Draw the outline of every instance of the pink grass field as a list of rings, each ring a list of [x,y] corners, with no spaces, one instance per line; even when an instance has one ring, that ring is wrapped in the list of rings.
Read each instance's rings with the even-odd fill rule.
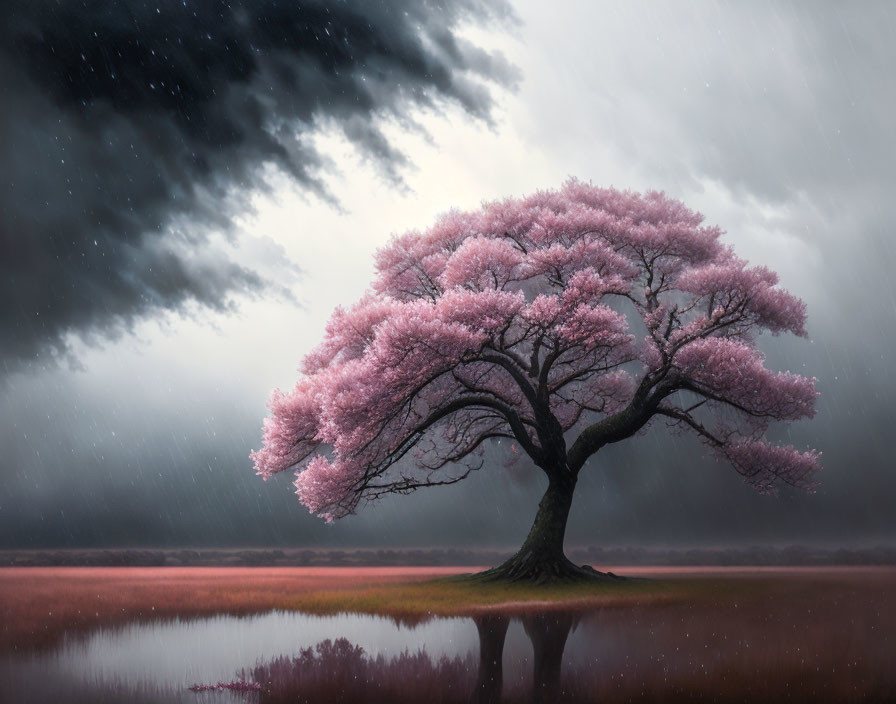
[[[481,569],[474,567],[373,567],[369,568],[313,567],[225,567],[13,567],[0,570],[0,651],[19,650],[50,645],[66,630],[77,631],[135,620],[181,616],[200,616],[218,613],[245,614],[290,606],[317,593],[359,589],[391,583],[420,581]]]
[[[0,568],[0,653],[52,646],[64,632],[76,632],[138,620],[206,616],[218,613],[247,614],[277,609],[312,609],[324,603],[331,613],[343,592],[348,598],[379,593],[379,589],[395,584],[419,582],[449,575],[478,571],[481,567],[442,567],[24,567]],[[826,610],[836,610],[838,617],[848,614],[853,620],[892,624],[896,633],[896,567],[799,567],[795,568],[701,567],[607,567],[623,575],[656,577],[656,587],[626,600],[631,606],[647,607],[656,602],[652,592],[662,593],[666,586],[685,582],[694,585],[693,608],[738,597],[743,605],[749,602],[760,617],[766,608],[813,609],[823,622]],[[675,600],[687,602],[689,593],[679,591]],[[379,612],[389,616],[391,606],[385,603]],[[577,600],[577,608],[589,605]]]

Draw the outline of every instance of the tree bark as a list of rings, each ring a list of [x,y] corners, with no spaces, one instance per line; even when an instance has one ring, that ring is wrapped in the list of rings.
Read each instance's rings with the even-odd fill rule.
[[[576,477],[550,476],[548,488],[541,501],[533,526],[519,551],[504,564],[477,575],[486,580],[528,581],[538,583],[573,581],[600,578],[618,578],[610,573],[600,573],[587,566],[577,566],[566,557],[563,548],[566,528],[576,483]]]

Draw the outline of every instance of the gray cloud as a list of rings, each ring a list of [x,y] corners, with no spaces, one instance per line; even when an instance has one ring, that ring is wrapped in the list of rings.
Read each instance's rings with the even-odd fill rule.
[[[808,301],[810,340],[764,339],[770,366],[819,377],[818,416],[779,433],[782,440],[824,450],[822,484],[817,496],[784,493],[778,498],[753,497],[738,488],[727,467],[702,460],[699,446],[684,439],[669,441],[661,431],[596,459],[588,479],[595,494],[593,525],[614,541],[630,534],[667,535],[670,540],[796,540],[894,540],[896,521],[881,499],[896,494],[887,430],[896,423],[895,382],[889,352],[896,341],[894,325],[896,241],[891,234],[896,217],[896,146],[889,117],[896,108],[892,6],[886,3],[718,3],[664,4],[640,1],[623,9],[595,3],[576,22],[545,31],[566,35],[549,75],[530,76],[523,95],[540,92],[531,126],[534,141],[550,141],[553,155],[566,154],[570,171],[602,181],[634,178],[641,185],[664,189],[705,211],[710,221],[725,228],[737,251],[782,272],[785,285]],[[582,90],[561,119],[545,107],[570,95],[574,84]],[[602,164],[592,165],[593,153],[578,146],[592,141],[611,154]]]
[[[320,126],[338,129],[397,183],[406,158],[391,146],[378,127],[381,120],[404,119],[410,108],[439,110],[451,102],[477,118],[488,121],[493,102],[487,85],[512,85],[514,69],[455,35],[459,23],[504,23],[510,14],[500,1],[468,0],[440,5],[412,2],[225,2],[210,0],[150,4],[113,0],[90,3],[12,0],[0,8],[0,90],[5,105],[0,118],[0,162],[3,184],[0,194],[0,353],[7,370],[66,351],[67,333],[110,334],[150,311],[178,309],[190,301],[216,309],[229,305],[233,296],[264,287],[263,275],[209,244],[210,232],[228,231],[230,214],[246,207],[248,194],[265,185],[259,166],[273,165],[319,196],[329,198],[319,176],[327,161],[307,139]]]

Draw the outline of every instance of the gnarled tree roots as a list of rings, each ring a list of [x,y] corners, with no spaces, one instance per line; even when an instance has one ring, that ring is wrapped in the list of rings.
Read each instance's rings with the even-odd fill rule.
[[[476,581],[489,582],[526,582],[536,584],[550,584],[623,580],[627,579],[609,572],[600,572],[587,565],[578,566],[563,555],[549,557],[535,554],[524,549],[502,564],[489,570],[472,575],[468,579]]]

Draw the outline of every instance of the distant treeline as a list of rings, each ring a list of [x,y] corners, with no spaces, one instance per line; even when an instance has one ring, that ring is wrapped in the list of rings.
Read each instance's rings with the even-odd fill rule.
[[[438,548],[424,549],[104,549],[14,550],[0,551],[0,565],[5,566],[463,566],[481,566],[498,564],[510,556],[512,551]],[[896,565],[896,546],[880,546],[865,548],[821,548],[795,545],[786,547],[759,547],[670,549],[629,547],[609,548],[593,547],[568,549],[568,555],[577,563],[595,565],[714,566],[759,565],[764,566],[835,565]]]

